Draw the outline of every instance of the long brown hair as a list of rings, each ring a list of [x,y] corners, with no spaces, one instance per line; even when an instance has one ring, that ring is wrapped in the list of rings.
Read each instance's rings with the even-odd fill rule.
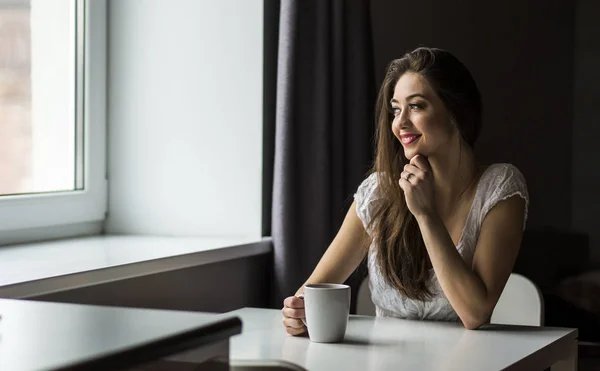
[[[431,263],[417,221],[408,208],[398,181],[404,166],[408,161],[404,155],[403,147],[391,131],[393,118],[390,103],[396,83],[405,72],[415,72],[424,77],[444,104],[465,143],[473,148],[480,131],[482,119],[482,106],[480,93],[471,75],[464,65],[449,52],[439,49],[421,47],[390,63],[377,98],[376,109],[376,121],[377,152],[373,170],[378,176],[378,200],[369,226],[377,254],[377,262],[386,280],[402,294],[412,299],[427,300],[431,295],[427,285]]]

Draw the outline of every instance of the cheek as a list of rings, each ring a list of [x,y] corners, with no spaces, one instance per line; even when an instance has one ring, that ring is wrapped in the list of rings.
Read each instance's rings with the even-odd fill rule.
[[[428,116],[422,116],[413,120],[414,125],[417,130],[425,137],[434,137],[439,136],[440,132],[440,125],[436,122],[435,118]]]
[[[445,143],[451,140],[453,132],[452,128],[447,125],[441,124],[434,128],[436,141],[437,142],[441,143]]]
[[[451,137],[454,131],[454,128],[450,121],[445,117],[433,116],[424,121],[424,129],[429,133],[439,139],[444,140],[449,137]]]
[[[456,128],[451,122],[447,121],[444,121],[440,126],[440,137],[443,138],[444,143],[445,142],[450,142],[452,141],[454,137],[458,135],[458,132]]]
[[[445,122],[445,120],[439,120],[432,119],[421,121],[419,129],[423,135],[422,144],[433,149],[433,147],[438,147],[447,143],[450,142],[454,134],[454,128]]]

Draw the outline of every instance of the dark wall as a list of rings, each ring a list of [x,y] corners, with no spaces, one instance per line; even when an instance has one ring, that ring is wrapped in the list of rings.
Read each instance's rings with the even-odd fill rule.
[[[71,303],[116,306],[215,312],[224,312],[248,306],[257,307],[267,307],[269,302],[269,288],[272,272],[272,253],[238,259],[127,279],[87,287],[32,297],[28,299]]]
[[[570,228],[572,215],[572,189],[570,176],[572,167],[572,113],[573,107],[574,1],[524,0],[511,0],[494,2],[477,0],[455,1],[423,0],[417,1],[373,0],[371,4],[375,57],[376,78],[380,85],[388,62],[421,45],[443,48],[452,52],[470,69],[482,93],[484,101],[484,129],[475,149],[481,163],[510,162],[517,166],[526,176],[531,197],[528,227],[551,226],[559,228]]]
[[[576,22],[575,33],[575,56],[573,138],[573,169],[572,176],[573,198],[573,228],[589,235],[592,259],[600,267],[600,111],[599,107],[600,97],[600,27],[598,21],[600,14],[600,0],[578,0],[575,18]]]

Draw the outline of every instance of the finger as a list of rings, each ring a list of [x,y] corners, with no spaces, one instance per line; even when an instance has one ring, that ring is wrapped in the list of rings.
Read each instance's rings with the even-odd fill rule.
[[[302,328],[298,329],[299,328],[294,328],[286,327],[286,332],[291,335],[296,336],[301,335],[307,332],[307,330],[306,328]]]
[[[408,181],[405,179],[401,177],[399,181],[399,184],[401,188],[405,193],[409,191],[412,184]]]
[[[290,296],[284,300],[284,306],[286,307],[298,309],[303,309],[304,307],[304,300],[299,298],[295,296]]]
[[[419,155],[414,156],[410,161],[410,165],[411,164],[421,169],[426,171],[430,171],[431,169],[430,165],[427,159],[423,156],[418,154]]]
[[[425,171],[431,171],[431,167],[429,162],[425,156],[420,155],[416,155],[411,159],[410,163],[415,166]]]
[[[287,307],[282,308],[282,313],[284,317],[300,319],[305,317],[305,310],[303,309],[298,309]]]
[[[296,327],[286,326],[286,324],[284,322],[284,327],[286,332],[289,334],[294,335],[298,335],[307,332],[307,330],[306,326],[300,327]]]
[[[285,318],[284,316],[283,321],[282,321],[285,327],[297,328],[301,328],[304,327],[304,323],[299,319],[291,318]]]
[[[414,178],[416,178],[416,175],[410,172],[404,171],[406,172],[402,172],[401,175],[400,179],[404,179],[406,181],[411,184],[414,184]]]
[[[404,168],[404,172],[411,173],[415,176],[421,179],[424,179],[427,172],[411,164],[407,164]]]

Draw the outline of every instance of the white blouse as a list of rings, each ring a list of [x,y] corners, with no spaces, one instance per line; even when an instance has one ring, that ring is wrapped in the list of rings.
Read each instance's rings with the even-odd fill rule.
[[[474,253],[482,223],[489,210],[498,202],[515,195],[522,197],[526,201],[525,216],[526,222],[529,199],[525,179],[519,170],[511,164],[495,164],[488,167],[482,175],[479,181],[474,199],[458,244],[456,248],[466,263],[471,266]],[[368,259],[369,281],[373,304],[375,304],[377,316],[385,316],[412,319],[421,319],[451,321],[457,321],[458,317],[442,290],[433,269],[430,270],[429,286],[432,296],[429,301],[412,300],[402,295],[384,279],[377,263],[375,246],[373,242],[369,248]],[[355,195],[356,211],[366,228],[371,219],[373,208],[378,198],[377,185],[377,174],[373,173],[365,179],[359,187]]]

